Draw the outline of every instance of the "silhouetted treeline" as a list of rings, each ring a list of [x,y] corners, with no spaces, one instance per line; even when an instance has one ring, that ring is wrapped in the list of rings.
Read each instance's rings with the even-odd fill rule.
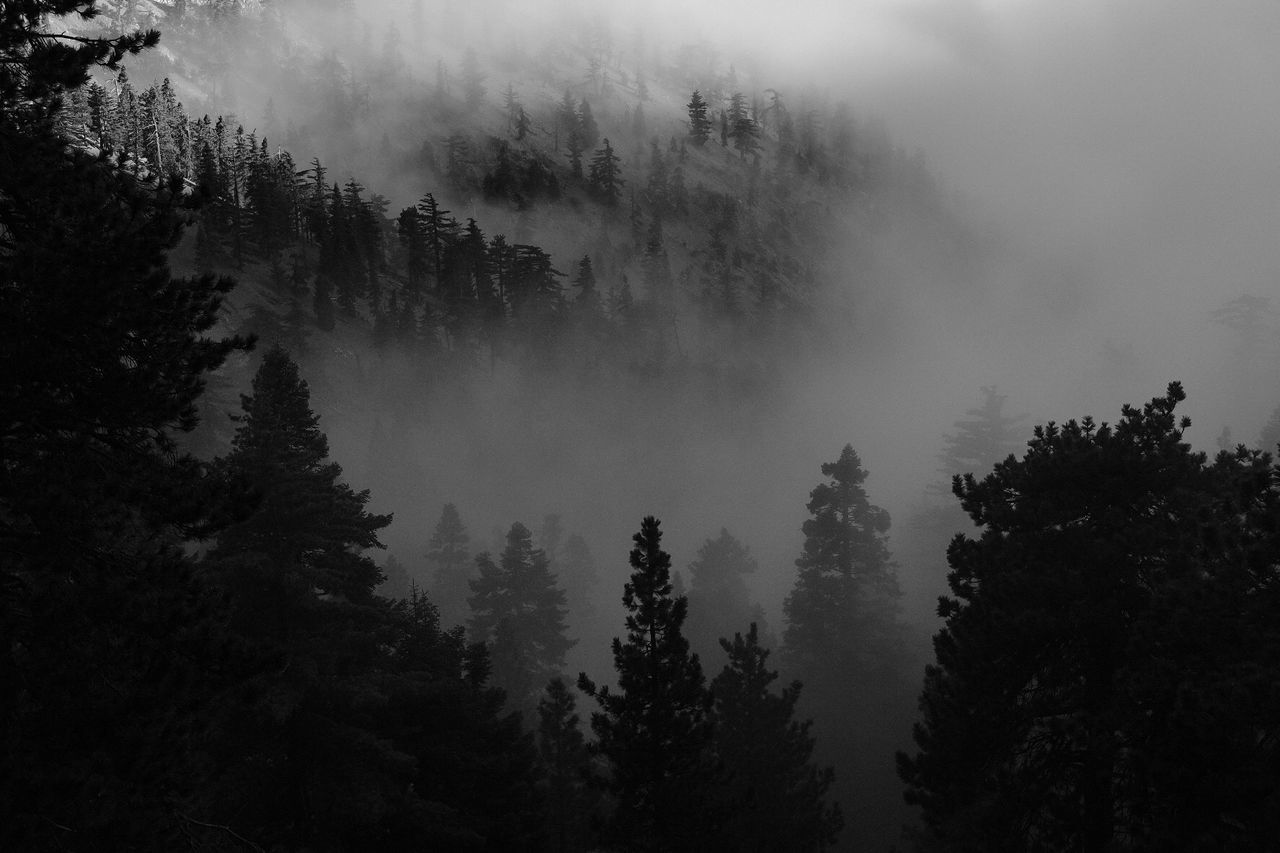
[[[951,594],[938,604],[947,626],[935,637],[937,663],[927,671],[916,738],[920,752],[898,756],[909,799],[922,805],[929,838],[944,849],[1057,849],[1268,850],[1280,828],[1280,699],[1275,692],[1280,635],[1280,553],[1277,532],[1280,471],[1268,454],[1241,447],[1208,460],[1182,440],[1190,421],[1174,414],[1185,395],[1176,383],[1142,408],[1127,407],[1114,425],[1086,419],[1038,427],[1022,459],[1009,457],[981,480],[970,473],[955,481],[955,494],[982,532],[956,536],[948,549]]]
[[[413,84],[400,38],[390,29],[379,50],[367,32],[327,55],[283,36],[280,7],[257,10],[236,2],[190,3],[171,9],[165,20],[190,60],[208,67],[211,89],[236,76],[235,64],[205,53],[209,32],[223,32],[265,67],[283,93],[266,107],[266,131],[244,130],[237,119],[187,116],[167,80],[137,92],[123,74],[68,96],[67,127],[145,173],[179,172],[210,199],[202,214],[198,261],[204,269],[261,265],[291,303],[276,309],[254,306],[245,327],[298,348],[311,324],[327,330],[345,318],[371,327],[379,344],[406,345],[423,361],[431,351],[459,353],[454,363],[495,361],[664,370],[679,362],[747,366],[801,340],[819,341],[822,318],[811,313],[819,285],[814,262],[825,226],[811,211],[813,188],[831,185],[827,200],[845,198],[878,216],[868,199],[910,184],[903,156],[872,123],[854,121],[847,109],[766,89],[763,95],[744,96],[734,75],[712,74],[687,57],[650,75],[625,72],[602,24],[571,20],[556,41],[583,55],[592,85],[573,85],[560,103],[530,104],[511,83],[500,95],[472,50],[454,69],[441,61],[435,86]],[[413,226],[368,188],[388,180],[403,182],[406,170],[444,207],[468,209],[475,198],[525,213],[545,203],[567,210],[600,209],[600,227],[583,226],[576,245],[557,258],[520,233],[487,234],[482,218],[441,221],[432,263],[423,267]],[[710,109],[727,115],[736,156],[729,160],[689,142],[685,133],[654,133],[637,117],[654,81],[681,92],[701,85]],[[373,179],[335,178],[319,158],[299,164],[280,146],[353,135],[365,150],[377,149]],[[378,96],[390,100],[415,91],[426,139],[362,139]],[[558,285],[546,275],[533,286],[546,297],[536,312],[519,312],[519,288],[506,290],[504,254],[526,254],[567,275]],[[569,279],[583,257],[594,264],[595,298],[579,301]],[[350,15],[338,4],[297,15],[299,28],[312,16]],[[154,60],[163,73],[190,74],[182,60]],[[114,10],[123,21],[142,12],[123,4]],[[300,130],[292,118],[314,111]],[[501,106],[502,130],[491,120]],[[630,241],[617,239],[629,223]]]
[[[430,594],[368,557],[391,518],[367,510],[371,495],[343,480],[298,364],[280,343],[265,349],[221,457],[206,461],[181,451],[209,373],[255,344],[214,331],[232,282],[208,272],[176,279],[166,264],[197,204],[204,253],[274,263],[282,291],[308,292],[320,326],[365,313],[414,346],[552,358],[574,331],[634,320],[636,308],[606,310],[590,253],[575,265],[571,303],[547,252],[459,225],[430,193],[390,223],[382,201],[354,180],[331,184],[319,160],[303,170],[244,130],[185,118],[165,85],[136,97],[120,75],[117,95],[82,88],[93,65],[109,68],[157,40],[152,32],[85,41],[38,34],[48,15],[93,12],[92,0],[29,0],[0,8],[0,630],[0,847],[18,850],[232,849],[653,850],[821,850],[835,843],[852,805],[836,806],[834,771],[859,773],[908,667],[887,512],[871,501],[860,456],[847,445],[810,493],[793,588],[783,606],[781,660],[795,680],[780,690],[743,577],[755,569],[747,548],[724,529],[690,564],[690,597],[679,592],[657,518],[646,517],[634,538],[610,685],[582,673],[576,684],[595,703],[586,728],[562,673],[593,568],[590,552],[548,515],[538,533],[514,523],[498,555],[476,554],[455,506],[445,505],[426,550],[436,572]],[[1012,423],[993,387],[948,440],[941,462],[977,532],[955,535],[948,550],[951,588],[921,700],[916,753],[898,757],[909,800],[923,808],[922,850],[1271,850],[1280,834],[1280,469],[1268,454],[1242,447],[1209,460],[1184,443],[1178,384],[1112,426],[1087,419],[1038,427],[1021,460],[1009,454]],[[552,191],[537,162],[497,146],[507,169],[489,185],[510,202]],[[660,217],[640,231],[650,319],[672,283]],[[720,129],[744,160],[753,153],[759,112],[732,95]],[[621,202],[604,135],[589,180],[602,202]],[[484,99],[483,79],[471,60],[461,75],[467,101]],[[708,277],[722,285],[730,254],[726,245],[709,252]],[[699,653],[716,640],[727,663],[709,680]],[[591,69],[597,92],[612,86],[607,50]],[[650,180],[650,204],[670,204],[670,185]],[[653,146],[653,176],[681,153]],[[471,633],[443,622],[433,594]],[[512,101],[512,135],[528,116]],[[388,581],[406,585],[392,598],[376,593]]]

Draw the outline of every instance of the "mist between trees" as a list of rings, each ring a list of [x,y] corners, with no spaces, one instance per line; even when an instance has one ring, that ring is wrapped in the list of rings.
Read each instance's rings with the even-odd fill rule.
[[[1276,482],[1274,412],[1254,450],[1220,431],[1216,458],[1193,449],[1180,383],[1136,408],[1116,402],[1159,363],[1140,336],[1101,339],[1088,321],[1095,279],[1114,258],[1063,264],[983,222],[877,119],[751,52],[555,3],[529,28],[505,5],[454,12],[431,4],[22,1],[0,10],[0,323],[4,425],[0,503],[0,840],[7,849],[506,850],[1268,850],[1280,834]],[[1221,405],[1229,387],[1273,358],[1276,325],[1269,299],[1245,293],[1201,313],[1235,379],[1212,389],[1209,425],[1261,423],[1271,400]],[[1102,407],[1119,412],[1114,422],[1024,415]],[[1071,383],[1028,381],[1045,363],[1077,371]]]

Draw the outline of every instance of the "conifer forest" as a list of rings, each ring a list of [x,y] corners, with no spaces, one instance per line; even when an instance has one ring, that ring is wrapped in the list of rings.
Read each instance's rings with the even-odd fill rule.
[[[1272,3],[903,1],[781,4],[510,0],[0,0],[0,851],[811,853],[815,851],[1273,851],[1280,848],[1280,225],[1279,7]]]

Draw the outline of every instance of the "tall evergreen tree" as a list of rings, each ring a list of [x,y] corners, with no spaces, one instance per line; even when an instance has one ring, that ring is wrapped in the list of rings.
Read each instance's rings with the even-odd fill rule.
[[[67,90],[84,84],[94,64],[117,69],[121,59],[157,42],[153,32],[73,40],[45,29],[59,15],[95,16],[94,2],[21,0],[0,5],[0,381],[0,798],[0,848],[23,851],[89,845],[108,850],[183,844],[177,802],[203,809],[206,771],[196,756],[210,743],[199,736],[232,668],[217,650],[227,646],[217,616],[180,543],[214,531],[215,497],[202,465],[181,451],[177,438],[194,427],[205,375],[246,342],[209,337],[232,282],[210,276],[175,280],[165,263],[186,219],[176,183],[144,183],[68,143],[57,131],[60,101]]]
[[[559,141],[568,139],[570,133],[578,128],[577,103],[570,90],[566,90],[562,99],[557,105],[555,114],[556,142],[556,149],[559,150]]]
[[[384,580],[375,591],[384,598],[399,599],[406,599],[410,597],[411,591],[415,586],[407,568],[396,559],[394,555],[388,555],[383,570]]]
[[[567,538],[557,562],[557,575],[566,594],[566,599],[571,621],[575,634],[579,637],[597,636],[594,630],[598,616],[598,607],[595,600],[595,591],[599,581],[596,569],[596,562],[586,542],[581,535],[574,533]]]
[[[535,788],[536,755],[531,737],[522,731],[517,717],[502,713],[503,693],[487,684],[487,661],[482,647],[466,646],[461,628],[443,630],[437,609],[414,587],[408,599],[392,607],[379,634],[384,656],[365,683],[363,717],[369,728],[365,742],[348,757],[340,779],[355,810],[368,813],[388,802],[394,807],[360,835],[329,838],[323,844],[331,849],[365,849],[373,838],[382,849],[483,850],[539,850],[544,833],[542,815]],[[400,753],[402,773],[399,787],[377,785],[378,779],[362,768],[360,759],[380,742],[391,742]]]
[[[615,154],[607,137],[603,142],[603,146],[595,152],[590,165],[588,182],[591,189],[606,206],[616,207],[625,181],[621,177],[620,160]]]
[[[926,673],[915,756],[899,756],[900,772],[935,841],[951,849],[1021,850],[1040,849],[1266,850],[1274,845],[1280,792],[1280,747],[1276,736],[1279,633],[1273,615],[1280,602],[1275,515],[1280,497],[1268,459],[1251,450],[1223,453],[1211,466],[1182,439],[1189,421],[1174,414],[1184,395],[1178,384],[1140,409],[1126,406],[1116,426],[1085,420],[1037,427],[1024,458],[1002,461],[981,481],[967,474],[954,491],[983,533],[956,536],[948,552],[952,595],[939,604],[947,625],[935,638],[937,661]]]
[[[567,158],[569,162],[572,178],[583,178],[582,158],[585,148],[581,132],[575,124],[568,132],[567,139]]]
[[[847,444],[837,462],[822,464],[822,473],[831,479],[813,488],[807,508],[813,517],[802,524],[805,541],[802,555],[796,560],[798,573],[795,585],[784,604],[786,620],[784,647],[787,664],[805,679],[832,670],[846,675],[871,672],[896,665],[898,587],[886,540],[890,522],[888,512],[870,502],[863,484],[868,476],[853,448]]]
[[[702,147],[710,137],[712,123],[708,115],[708,105],[699,91],[695,89],[687,106],[690,126],[688,136],[695,146]]]
[[[599,797],[589,784],[590,755],[576,709],[576,702],[571,688],[560,678],[554,678],[548,684],[538,706],[539,718],[537,740],[544,780],[545,805],[550,849],[562,853],[589,850],[591,817]]]
[[[578,263],[578,271],[573,281],[574,286],[579,290],[577,301],[585,305],[586,304],[598,302],[599,298],[596,288],[596,279],[591,260],[589,255],[584,255]]]
[[[748,107],[745,96],[739,92],[735,92],[731,97],[730,103],[727,113],[728,133],[741,157],[754,153],[759,147],[759,126]]]
[[[493,683],[506,691],[510,706],[525,713],[525,720],[531,720],[540,693],[548,681],[561,672],[566,652],[575,644],[566,637],[565,593],[557,586],[544,552],[533,547],[531,531],[516,522],[507,534],[500,562],[496,565],[486,552],[476,557],[478,577],[470,582],[472,596],[468,599],[471,609],[468,629],[473,640],[490,644]]]
[[[384,576],[363,550],[381,546],[376,534],[391,518],[366,512],[369,491],[357,492],[340,480],[341,467],[328,459],[328,443],[309,404],[309,390],[292,359],[278,345],[266,353],[253,381],[252,394],[243,396],[232,452],[220,463],[225,477],[258,496],[255,512],[225,529],[206,561],[206,572],[228,591],[232,628],[279,662],[274,675],[265,677],[242,697],[243,706],[226,724],[235,737],[235,748],[222,757],[217,789],[221,812],[238,815],[263,842],[317,844],[322,839],[350,839],[398,808],[391,801],[353,803],[342,779],[351,772],[369,793],[410,783],[403,758],[391,743],[376,739],[363,705],[378,692],[369,679],[383,661],[379,635],[386,625],[385,602],[372,594]]]
[[[447,249],[456,238],[459,230],[458,221],[449,215],[450,211],[442,208],[432,193],[426,193],[417,206],[420,226],[424,235],[429,256],[435,286],[439,288],[443,277],[444,255]]]
[[[468,615],[467,598],[470,593],[469,582],[474,564],[470,549],[470,537],[454,503],[448,503],[443,506],[440,517],[429,541],[426,556],[431,579],[430,588],[432,601],[439,607],[442,618],[450,625],[462,624]]]
[[[224,531],[212,556],[215,561],[235,561],[244,564],[235,571],[254,573],[253,596],[263,608],[253,607],[256,627],[289,633],[292,610],[311,608],[318,595],[355,603],[367,603],[383,576],[376,565],[359,551],[380,546],[376,532],[390,524],[390,516],[369,514],[364,508],[369,498],[368,490],[357,492],[341,481],[342,467],[328,458],[328,442],[310,405],[309,388],[292,359],[278,344],[266,353],[252,383],[252,394],[242,396],[243,414],[239,416],[231,454],[223,462],[227,475],[252,489],[260,498],[255,514]]]
[[[945,591],[945,557],[947,544],[958,531],[972,529],[969,520],[959,504],[951,498],[953,483],[967,474],[983,475],[1015,451],[1023,437],[1018,425],[1025,419],[1026,415],[1010,416],[1005,411],[1006,395],[998,393],[995,385],[981,388],[982,400],[980,405],[966,410],[964,417],[954,422],[952,432],[943,436],[943,447],[936,457],[942,479],[926,486],[927,500],[922,502],[908,518],[907,527],[912,531],[898,557],[911,566],[911,574],[918,582],[923,580],[908,598],[908,606],[916,619],[935,619],[937,596]]]
[[[686,598],[672,596],[669,555],[661,549],[661,529],[657,518],[645,517],[629,558],[634,573],[624,587],[623,604],[627,611],[627,639],[613,638],[612,649],[618,680],[616,693],[606,686],[598,688],[584,673],[579,675],[579,689],[596,700],[601,710],[592,713],[591,721],[599,753],[610,762],[609,788],[616,800],[605,839],[621,849],[643,851],[696,849],[716,836],[710,794],[714,776],[707,754],[711,733],[709,714],[712,702],[697,655],[691,653],[682,632],[688,606]]]
[[[428,271],[432,268],[424,225],[416,206],[403,209],[397,218],[397,233],[405,254],[406,291],[409,300],[415,303],[421,300],[425,290]]]
[[[984,474],[998,462],[1002,461],[1018,448],[1021,436],[1017,425],[1026,419],[1026,415],[1010,416],[1003,411],[1008,395],[998,393],[995,385],[982,386],[983,401],[980,406],[965,411],[965,418],[954,422],[954,431],[944,436],[944,446],[937,459],[942,463],[939,471],[946,479],[945,486],[934,490],[950,494],[953,480],[966,474]]]
[[[578,107],[576,117],[576,124],[584,150],[594,148],[600,140],[600,135],[597,123],[594,118],[589,104],[584,98]]]
[[[689,565],[689,616],[687,633],[692,647],[709,661],[711,653],[719,654],[721,639],[732,635],[748,624],[761,621],[758,607],[752,607],[744,576],[755,573],[757,565],[748,548],[722,527],[718,537],[706,540],[700,548],[696,560]]]
[[[503,104],[506,117],[506,131],[509,136],[511,134],[523,109],[519,98],[515,92],[513,84],[509,83],[503,94]]]
[[[778,695],[769,689],[778,674],[766,668],[769,651],[760,646],[756,624],[752,623],[746,636],[736,632],[733,641],[719,640],[729,661],[713,682],[715,732],[713,742],[717,758],[722,762],[725,781],[722,791],[727,817],[719,838],[723,849],[743,851],[819,851],[833,846],[844,823],[840,807],[826,799],[835,775],[830,768],[818,768],[811,764],[815,741],[810,732],[812,722],[794,720],[802,684],[795,680]]]

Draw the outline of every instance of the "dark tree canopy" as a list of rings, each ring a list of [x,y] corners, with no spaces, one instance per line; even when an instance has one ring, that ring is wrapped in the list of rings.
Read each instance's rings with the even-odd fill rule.
[[[1024,458],[1004,461],[982,480],[967,475],[955,488],[964,508],[983,531],[977,538],[957,534],[948,552],[952,596],[939,604],[947,625],[935,638],[937,663],[927,669],[915,757],[898,757],[909,800],[921,804],[929,832],[950,850],[1271,849],[1277,834],[1280,781],[1276,694],[1280,638],[1273,619],[1280,582],[1275,569],[1277,491],[1265,457],[1244,448],[1209,465],[1181,439],[1189,422],[1174,415],[1184,395],[1177,383],[1141,409],[1126,407],[1117,425],[1098,425],[1091,419],[1037,427]]]
[[[784,653],[789,666],[806,678],[827,671],[867,673],[897,662],[897,611],[899,594],[895,572],[886,541],[890,522],[888,512],[870,502],[863,484],[868,476],[853,448],[847,444],[837,462],[822,464],[822,473],[831,479],[813,488],[807,507],[812,517],[802,524],[805,541],[802,555],[795,561],[798,571],[795,586],[783,605],[787,623],[784,639]]]
[[[712,122],[708,115],[708,105],[699,91],[695,89],[687,106],[689,118],[689,131],[688,136],[698,148],[706,144],[712,129]]]
[[[492,675],[494,684],[506,691],[512,707],[523,711],[530,720],[542,690],[550,679],[560,674],[566,654],[575,643],[566,636],[565,594],[557,584],[544,552],[533,547],[531,531],[518,522],[510,528],[500,562],[495,564],[487,552],[476,556],[478,577],[470,582],[472,596],[468,599],[471,610],[468,628],[473,640],[488,643],[493,666]]]
[[[709,786],[713,779],[706,753],[711,734],[711,695],[706,689],[699,658],[691,652],[681,630],[687,613],[687,600],[671,596],[670,556],[660,548],[662,534],[657,518],[645,517],[629,557],[633,573],[624,588],[623,603],[627,611],[627,639],[614,638],[612,645],[618,690],[597,686],[584,674],[579,675],[579,689],[596,700],[601,710],[592,713],[591,721],[599,753],[610,762],[609,788],[617,801],[606,832],[607,840],[627,850],[690,850],[714,836],[715,826],[709,806]]]
[[[62,93],[84,82],[93,65],[115,67],[124,56],[156,43],[154,32],[99,39],[68,39],[43,32],[50,15],[96,13],[91,2],[16,0],[0,7],[0,402],[0,848],[49,849],[90,837],[103,849],[181,843],[174,801],[203,802],[195,744],[208,702],[225,686],[224,637],[210,597],[195,578],[180,541],[216,530],[218,496],[199,462],[180,451],[177,436],[197,426],[196,402],[208,374],[245,341],[208,338],[232,281],[210,277],[173,279],[165,261],[187,218],[176,185],[149,185],[66,143],[56,130]]]
[[[462,624],[468,613],[467,599],[470,594],[469,582],[473,574],[474,562],[470,550],[470,537],[455,505],[448,503],[443,506],[440,517],[429,541],[426,556],[431,578],[430,584],[431,597],[447,624]]]
[[[60,107],[60,97],[65,91],[77,88],[88,82],[90,69],[97,66],[115,70],[126,56],[156,45],[160,38],[156,30],[140,31],[110,37],[88,38],[53,33],[45,27],[49,17],[74,16],[91,21],[101,13],[96,0],[7,0],[0,12],[0,112],[8,118],[45,120]]]
[[[953,478],[969,474],[982,475],[1018,449],[1024,433],[1016,426],[1026,419],[1026,415],[1009,416],[1004,411],[1007,395],[998,393],[995,385],[982,386],[983,401],[980,406],[966,410],[964,418],[954,422],[954,431],[945,435],[943,450],[938,454],[939,470],[946,480],[946,487],[940,491],[950,494]]]
[[[552,849],[561,853],[589,849],[591,820],[599,799],[598,792],[590,783],[590,754],[580,723],[572,688],[560,678],[554,678],[547,685],[543,697],[538,704],[538,722],[537,743],[544,779],[543,786],[548,835]]]
[[[703,543],[698,552],[696,560],[689,565],[689,615],[687,633],[692,647],[706,659],[711,652],[720,652],[720,639],[732,636],[753,622],[759,622],[757,608],[751,604],[745,576],[756,573],[757,565],[749,549],[723,527],[718,536]]]
[[[759,147],[760,127],[747,106],[745,95],[736,91],[731,97],[730,104],[727,112],[728,134],[740,156],[745,158],[749,154],[753,154]]]
[[[607,137],[603,142],[603,146],[595,152],[590,164],[588,181],[591,189],[606,206],[615,207],[621,195],[621,190],[625,182],[621,177],[620,159],[616,155]]]
[[[756,624],[752,623],[746,636],[736,632],[733,641],[720,639],[729,661],[712,683],[711,691],[715,698],[713,748],[722,765],[725,780],[721,792],[728,817],[720,835],[727,849],[767,851],[776,850],[819,851],[833,846],[844,822],[839,807],[826,799],[835,775],[830,768],[816,768],[811,762],[815,739],[810,733],[811,721],[796,721],[794,716],[801,689],[800,682],[794,681],[778,694],[769,689],[778,674],[765,666],[770,651],[760,646]]]
[[[252,394],[242,396],[243,411],[233,441],[233,451],[224,462],[229,476],[254,490],[260,499],[256,513],[230,528],[220,537],[215,557],[223,560],[232,557],[257,561],[286,595],[309,597],[317,593],[357,602],[367,601],[382,578],[379,568],[359,551],[380,546],[376,532],[390,523],[390,516],[369,514],[365,509],[369,491],[356,492],[340,480],[341,466],[328,459],[328,441],[310,408],[309,389],[296,364],[280,346],[268,350],[253,380]]]

